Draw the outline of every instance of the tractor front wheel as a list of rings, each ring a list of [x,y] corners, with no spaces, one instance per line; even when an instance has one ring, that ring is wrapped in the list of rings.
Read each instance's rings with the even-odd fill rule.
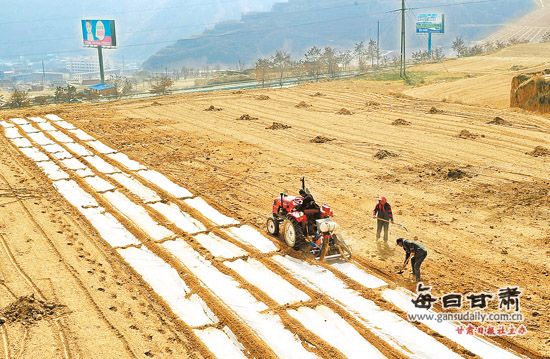
[[[270,235],[277,236],[279,233],[279,222],[273,217],[269,217],[267,220],[266,227],[267,225],[267,231]]]
[[[285,243],[290,247],[295,249],[299,249],[300,247],[305,241],[302,228],[300,224],[294,218],[290,218],[285,220],[283,224],[284,231],[283,236]]]

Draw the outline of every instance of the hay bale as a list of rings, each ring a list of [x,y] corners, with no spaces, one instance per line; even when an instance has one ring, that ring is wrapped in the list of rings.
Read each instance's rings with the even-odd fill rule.
[[[550,112],[550,68],[543,71],[535,73],[521,74],[516,76],[512,79],[510,97],[510,107],[516,107],[531,111],[543,113]]]

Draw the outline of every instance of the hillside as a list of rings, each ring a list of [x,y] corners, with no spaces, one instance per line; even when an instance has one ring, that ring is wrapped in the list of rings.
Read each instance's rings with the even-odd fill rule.
[[[194,66],[212,65],[233,66],[238,63],[253,64],[257,58],[271,55],[277,50],[283,49],[296,57],[301,57],[306,49],[314,45],[319,47],[330,46],[339,49],[351,49],[355,43],[377,38],[377,21],[380,21],[380,38],[382,50],[386,52],[399,49],[399,34],[400,14],[392,11],[400,6],[397,2],[343,2],[335,0],[291,0],[286,3],[276,3],[269,12],[247,14],[239,21],[220,23],[199,35],[179,40],[154,54],[144,63],[143,68],[148,70]],[[446,35],[433,37],[433,46],[448,48],[458,34],[467,40],[477,40],[489,35],[494,29],[494,24],[510,21],[532,10],[536,5],[530,0],[516,1],[504,0],[496,2],[485,2],[462,4],[451,1],[442,2],[442,6],[427,7],[424,1],[411,1],[407,4],[413,9],[408,12],[407,23],[408,32],[407,41],[409,52],[427,48],[427,37],[414,34],[414,18],[417,13],[434,12],[446,13]]]
[[[531,43],[535,43],[542,42],[545,35],[549,38],[543,41],[550,41],[550,13],[550,0],[538,0],[536,9],[532,12],[522,17],[515,21],[499,26],[497,31],[484,39],[484,41],[501,41],[506,42],[515,39],[522,41],[527,41]]]
[[[183,3],[176,0],[163,0],[154,2],[143,0],[123,0],[115,2],[104,0],[83,0],[76,3],[66,0],[57,0],[54,6],[46,2],[37,3],[32,6],[10,1],[2,3],[2,13],[0,17],[0,32],[10,35],[0,42],[0,59],[18,59],[21,55],[33,61],[42,61],[47,53],[61,56],[78,56],[94,54],[94,49],[84,49],[82,45],[82,31],[80,25],[80,19],[115,19],[118,44],[117,50],[110,50],[104,55],[121,59],[125,57],[126,63],[133,61],[143,61],[153,53],[172,41],[198,33],[220,21],[238,19],[242,13],[253,11],[264,11],[270,8],[276,0],[234,1],[205,2],[204,0],[190,0]]]
[[[441,63],[420,65],[411,67],[411,71],[421,71],[465,74],[466,78],[450,82],[442,82],[421,86],[406,90],[404,93],[410,96],[428,100],[458,102],[482,106],[486,105],[499,108],[508,108],[510,101],[510,87],[512,79],[517,73],[537,71],[549,67],[550,51],[550,44],[519,44],[488,55],[454,59],[447,60]]]

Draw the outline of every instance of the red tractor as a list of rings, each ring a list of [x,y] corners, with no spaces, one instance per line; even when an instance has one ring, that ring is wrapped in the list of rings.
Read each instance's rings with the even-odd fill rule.
[[[267,219],[267,230],[269,234],[277,236],[281,233],[285,242],[288,246],[298,250],[307,250],[321,260],[340,256],[344,259],[351,257],[351,250],[342,239],[341,235],[335,233],[338,227],[337,223],[331,220],[333,213],[329,206],[325,204],[321,206],[317,205],[314,201],[306,208],[300,208],[304,200],[304,196],[291,196],[281,193],[279,197],[275,198],[273,202],[272,211],[273,215]],[[305,188],[305,180],[302,178],[302,193],[309,191]]]

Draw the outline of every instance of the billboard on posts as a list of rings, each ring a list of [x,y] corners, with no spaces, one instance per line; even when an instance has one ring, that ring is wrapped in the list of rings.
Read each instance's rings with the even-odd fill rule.
[[[81,20],[82,29],[83,35],[83,44],[87,46],[116,46],[116,41],[115,24],[114,20]]]
[[[429,33],[444,33],[444,14],[418,14],[416,21],[416,33],[428,34]]]

